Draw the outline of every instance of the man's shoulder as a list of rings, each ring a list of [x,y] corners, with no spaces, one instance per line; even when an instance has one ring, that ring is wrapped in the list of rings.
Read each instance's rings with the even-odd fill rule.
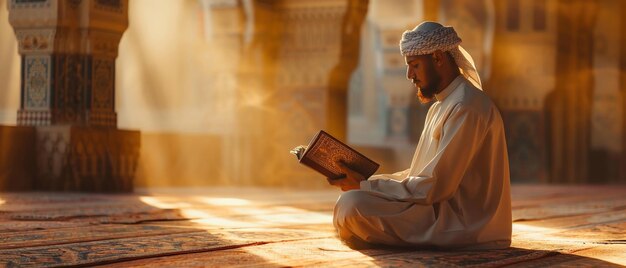
[[[461,103],[470,104],[475,102],[479,102],[485,105],[494,105],[490,98],[485,92],[480,89],[476,88],[471,82],[465,80],[459,84],[458,88],[451,94],[451,100],[456,103]]]
[[[474,114],[480,117],[490,117],[494,110],[498,111],[497,110],[495,105],[489,96],[483,91],[473,86],[469,81],[463,82],[451,97],[452,105],[457,112],[466,112]]]

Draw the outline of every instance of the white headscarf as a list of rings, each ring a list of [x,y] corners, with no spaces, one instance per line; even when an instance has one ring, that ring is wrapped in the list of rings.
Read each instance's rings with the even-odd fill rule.
[[[412,30],[404,32],[400,44],[400,49],[403,56],[410,56],[431,54],[437,50],[449,51],[462,73],[473,85],[482,90],[482,85],[473,60],[467,51],[460,46],[461,41],[453,27],[446,27],[438,23],[426,21],[420,24]]]

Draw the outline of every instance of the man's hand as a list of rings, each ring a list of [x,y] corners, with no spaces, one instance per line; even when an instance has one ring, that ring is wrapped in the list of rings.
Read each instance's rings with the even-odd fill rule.
[[[360,189],[360,182],[366,179],[361,174],[349,168],[342,162],[338,162],[337,164],[341,170],[345,177],[335,179],[327,178],[327,180],[331,185],[335,186],[340,187],[342,191],[346,191],[351,190]]]

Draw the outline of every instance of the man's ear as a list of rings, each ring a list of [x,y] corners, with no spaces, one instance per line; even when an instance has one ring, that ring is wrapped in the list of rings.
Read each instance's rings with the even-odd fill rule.
[[[443,52],[440,50],[435,50],[432,55],[433,63],[438,66],[442,66],[444,63],[444,52]]]

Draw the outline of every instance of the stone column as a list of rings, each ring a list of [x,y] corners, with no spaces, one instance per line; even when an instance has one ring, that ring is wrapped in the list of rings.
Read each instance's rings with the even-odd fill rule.
[[[114,86],[115,62],[119,41],[128,24],[127,1],[86,0],[82,1],[37,0],[25,1],[13,0],[8,2],[10,14],[9,20],[15,31],[19,44],[19,52],[22,58],[21,108],[18,112],[18,125],[34,126],[66,124],[111,127],[115,127],[117,120],[114,108]]]
[[[549,141],[551,145],[550,156],[550,181],[555,182],[577,183],[588,182],[590,137],[590,123],[593,80],[592,66],[593,62],[593,30],[597,13],[597,3],[591,1],[577,0],[575,1],[559,1],[557,13],[557,44],[556,67],[556,88],[546,104],[549,111],[549,119],[551,126]]]
[[[21,82],[21,100],[17,118],[18,126],[36,127],[36,150],[37,174],[34,188],[44,190],[101,191],[131,191],[133,178],[138,156],[139,132],[118,130],[115,110],[115,60],[120,39],[128,24],[128,0],[10,0],[8,4],[9,21],[14,29],[19,45],[19,53],[22,59]]]
[[[347,135],[347,105],[348,107],[347,97],[350,77],[357,66],[360,54],[361,29],[367,14],[369,0],[348,0],[340,31],[341,40],[340,47],[339,61],[331,71],[329,78],[327,107],[326,112],[327,128],[330,133],[340,140],[346,141]]]
[[[626,44],[626,18],[622,17],[620,19],[620,45],[621,43],[620,52],[620,70],[619,87],[621,92],[622,100],[622,150],[620,167],[618,180],[621,182],[626,182],[626,47],[623,45]],[[622,14],[626,14],[626,2],[620,1],[620,9],[618,12]]]
[[[277,177],[274,159],[278,151],[273,148],[278,127],[274,127],[271,123],[278,119],[271,101],[271,96],[279,95],[276,86],[276,72],[280,43],[283,39],[283,29],[286,24],[281,21],[280,5],[283,1],[255,1],[248,6],[249,12],[246,19],[251,21],[253,26],[247,34],[248,41],[242,44],[241,56],[238,63],[237,81],[238,85],[237,100],[237,118],[235,134],[228,138],[234,147],[230,149],[237,162],[230,171],[231,179],[239,184],[272,184]]]
[[[288,151],[299,144],[306,144],[318,130],[324,129],[344,140],[346,125],[346,96],[349,78],[358,61],[359,37],[367,5],[364,0],[281,0],[277,1],[253,1],[246,19],[254,21],[254,26],[245,36],[250,37],[249,42],[244,42],[238,70],[237,126],[239,130],[236,137],[228,137],[230,145],[234,146],[231,156],[238,156],[238,182],[243,184],[298,185],[326,184],[325,180],[319,180],[320,175],[300,165]],[[318,178],[314,181],[301,178]]]

